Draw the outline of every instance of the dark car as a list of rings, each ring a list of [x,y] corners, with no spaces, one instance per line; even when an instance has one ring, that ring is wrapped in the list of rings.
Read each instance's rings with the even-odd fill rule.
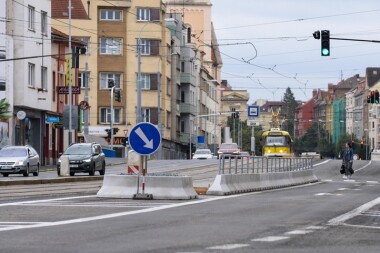
[[[28,145],[24,146],[6,146],[0,150],[0,172],[5,178],[10,174],[23,174],[23,176],[28,177],[30,173],[33,173],[33,176],[38,176],[39,174],[40,163],[40,159],[38,154],[34,148]]]
[[[71,145],[66,149],[62,155],[68,156],[70,169],[70,176],[74,176],[78,172],[82,172],[87,173],[91,176],[95,175],[95,171],[99,171],[100,175],[105,175],[105,156],[99,143],[76,143]],[[61,156],[57,164],[57,174],[60,175],[61,163]]]

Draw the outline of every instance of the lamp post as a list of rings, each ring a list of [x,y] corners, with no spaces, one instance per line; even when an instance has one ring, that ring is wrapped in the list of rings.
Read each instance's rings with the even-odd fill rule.
[[[365,135],[365,143],[366,151],[365,149],[366,156],[366,160],[368,160],[368,154],[367,150],[368,144],[368,129],[364,129]]]
[[[151,23],[160,22],[160,20],[152,20],[154,21],[147,22],[143,25],[139,33],[137,46],[138,56],[138,66],[137,85],[137,112],[136,123],[138,123],[142,122],[141,100],[142,87],[141,78],[141,34],[143,30],[147,25]]]

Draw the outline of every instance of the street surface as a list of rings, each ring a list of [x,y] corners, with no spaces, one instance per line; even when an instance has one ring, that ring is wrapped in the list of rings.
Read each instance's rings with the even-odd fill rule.
[[[185,201],[113,199],[97,198],[96,193],[102,181],[63,183],[65,184],[0,186],[0,252],[186,252],[351,252],[379,252],[380,218],[380,162],[372,161],[354,161],[355,173],[352,180],[344,180],[339,173],[340,160],[329,160],[320,163],[315,168],[315,173],[321,182],[296,187],[226,196],[221,197],[200,195],[199,199]],[[166,161],[168,169],[157,167],[157,171],[170,173],[177,172],[181,166],[171,166],[172,161]],[[107,167],[108,172],[121,169],[124,165]],[[182,169],[196,178],[196,169]]]

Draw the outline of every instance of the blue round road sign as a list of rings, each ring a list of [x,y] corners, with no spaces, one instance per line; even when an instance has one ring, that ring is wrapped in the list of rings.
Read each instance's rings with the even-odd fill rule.
[[[141,155],[149,155],[155,152],[159,147],[161,143],[161,136],[159,131],[156,126],[150,123],[144,122],[138,124],[134,126],[130,132],[129,137],[129,142],[132,149],[136,152]]]

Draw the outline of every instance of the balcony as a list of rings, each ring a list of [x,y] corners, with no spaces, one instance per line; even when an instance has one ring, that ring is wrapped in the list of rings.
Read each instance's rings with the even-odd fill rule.
[[[196,115],[196,107],[194,105],[187,103],[181,103],[180,106],[180,113],[189,113],[193,115]]]
[[[195,82],[196,82],[195,76],[194,76],[189,73],[181,73],[180,76],[180,80],[181,84],[191,84],[195,86]]]

